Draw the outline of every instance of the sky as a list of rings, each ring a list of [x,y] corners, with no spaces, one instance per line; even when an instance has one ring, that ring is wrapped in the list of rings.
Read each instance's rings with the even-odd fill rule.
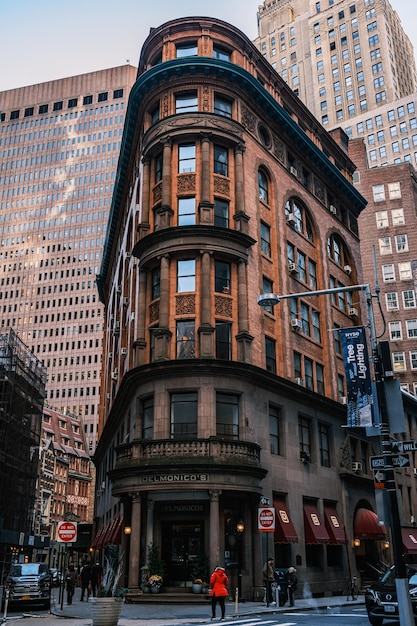
[[[262,0],[212,0],[208,3],[197,0],[116,0],[0,0],[0,11],[2,27],[0,41],[0,91],[6,90],[122,65],[127,62],[137,67],[142,44],[152,28],[172,19],[194,15],[216,17],[232,24],[241,30],[252,40],[257,37],[257,9]],[[399,15],[417,54],[417,24],[414,0],[391,0],[392,5]]]

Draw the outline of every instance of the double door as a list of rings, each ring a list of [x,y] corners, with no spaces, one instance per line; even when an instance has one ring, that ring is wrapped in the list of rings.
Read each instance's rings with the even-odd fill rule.
[[[198,555],[204,552],[204,526],[201,521],[195,522],[187,522],[182,523],[180,522],[164,522],[162,526],[162,544],[161,555],[166,565],[167,570],[166,575],[166,586],[187,587],[192,583],[193,575],[192,576],[194,562]]]

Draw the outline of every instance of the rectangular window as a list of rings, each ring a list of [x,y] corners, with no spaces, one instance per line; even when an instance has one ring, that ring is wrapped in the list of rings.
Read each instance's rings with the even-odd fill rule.
[[[397,199],[401,198],[401,191],[400,182],[395,182],[393,183],[388,183],[388,187],[389,197],[391,199]]]
[[[181,321],[177,321],[176,327],[177,337],[177,359],[184,359],[195,358],[195,324],[194,320],[183,320]]]
[[[116,99],[123,98],[124,94],[124,90],[122,89],[117,89],[113,91],[113,98]]]
[[[401,234],[395,236],[396,250],[399,253],[408,251],[408,239],[407,234]]]
[[[405,352],[400,351],[396,351],[392,353],[392,359],[394,372],[402,371],[406,371]]]
[[[227,322],[216,321],[215,326],[216,357],[217,359],[226,360],[231,360],[231,324]]]
[[[229,99],[219,94],[215,94],[214,99],[214,113],[220,115],[225,116],[231,118],[232,116],[232,100]]]
[[[103,92],[98,94],[98,102],[108,101],[108,92]]]
[[[184,92],[176,95],[176,112],[177,114],[185,112],[189,112],[198,111],[198,100],[196,91],[192,91],[188,92]]]
[[[262,293],[273,293],[273,285],[272,281],[271,281],[265,277],[263,277],[263,284]],[[269,313],[272,314],[274,313],[272,305],[266,305],[264,306],[263,307],[264,311]]]
[[[379,250],[381,255],[385,255],[393,253],[392,252],[391,238],[389,237],[379,237],[378,241],[379,243]]]
[[[231,268],[230,263],[225,262],[221,261],[215,261],[215,293],[230,293],[231,283]]]
[[[92,95],[88,95],[83,97],[83,105],[88,105],[92,104],[93,100],[93,96]]]
[[[187,292],[191,292],[195,291],[195,259],[191,259],[187,260],[178,261],[177,268],[177,293]]]
[[[299,420],[299,436],[300,454],[300,458],[310,463],[312,456],[311,433],[311,422],[308,418],[300,417]]]
[[[196,216],[195,197],[189,198],[178,198],[178,226],[182,226],[195,225],[196,221]]]
[[[383,183],[378,185],[374,185],[372,188],[374,201],[377,202],[385,201],[385,191]]]
[[[149,440],[153,439],[154,423],[154,401],[153,396],[144,400],[142,404],[143,408],[142,423],[142,439]]]
[[[235,439],[239,439],[239,400],[238,396],[230,394],[226,394],[218,392],[216,395],[216,432],[217,436]]]
[[[417,350],[412,350],[409,352],[410,358],[410,365],[412,370],[416,370],[417,368]]]
[[[197,421],[198,401],[197,392],[192,392],[190,393],[175,393],[171,394],[171,438],[175,439],[192,438],[197,436]]]
[[[319,429],[320,451],[320,462],[322,466],[326,467],[330,467],[330,426],[323,424],[319,424]]]
[[[282,414],[281,410],[273,406],[269,405],[269,419],[270,441],[270,448],[271,454],[280,455],[281,453],[280,429],[280,425]]]
[[[402,280],[408,280],[412,278],[411,266],[411,262],[404,262],[398,264],[399,275],[399,279]]]
[[[392,209],[391,214],[392,218],[392,222],[394,226],[403,225],[405,224],[404,212],[403,208],[398,208],[400,209]]]
[[[155,158],[155,183],[156,183],[162,180],[163,164],[163,155],[161,151]]]
[[[262,253],[271,258],[271,249],[270,230],[269,226],[263,222],[261,222],[260,227],[261,249]]]
[[[388,216],[388,212],[386,210],[382,211],[378,211],[375,213],[377,228],[385,228],[389,226]]]
[[[189,42],[191,43],[182,44],[178,44],[176,47],[176,58],[180,58],[188,56],[197,56],[198,52],[197,44],[194,42]]]
[[[214,172],[221,175],[228,176],[228,151],[227,149],[217,145],[214,145]]]
[[[417,319],[411,319],[413,320],[408,320],[406,321],[407,331],[407,337],[410,338],[417,338]]]
[[[46,104],[44,105],[40,105],[39,108],[39,114],[46,114],[48,111],[48,105]]]
[[[179,150],[178,173],[196,172],[196,148],[195,144],[189,144],[185,145],[179,145],[178,150]]]
[[[310,358],[304,357],[304,383],[306,388],[312,390],[314,390],[313,367],[313,362]]]
[[[394,340],[393,341],[402,339],[402,333],[401,322],[399,321],[395,321],[393,322],[389,322],[389,332],[390,340]]]
[[[219,59],[225,61],[230,61],[230,52],[224,49],[214,46],[213,51],[213,58]]]
[[[266,336],[265,341],[266,367],[267,371],[276,374],[276,342]]]
[[[229,203],[226,201],[218,199],[214,199],[214,225],[219,227],[228,228],[229,226]]]
[[[152,300],[154,300],[160,297],[160,266],[157,266],[152,272]]]
[[[398,296],[397,292],[389,292],[385,294],[386,300],[387,310],[393,311],[394,310],[399,310],[398,297]]]
[[[416,303],[415,292],[414,290],[407,290],[402,292],[402,293],[404,308],[414,308],[416,307]]]
[[[57,102],[55,102],[53,106],[53,111],[55,111],[62,110],[63,106],[63,102],[61,101]]]
[[[72,108],[77,107],[78,103],[78,99],[77,98],[73,98],[68,101],[68,108]]]

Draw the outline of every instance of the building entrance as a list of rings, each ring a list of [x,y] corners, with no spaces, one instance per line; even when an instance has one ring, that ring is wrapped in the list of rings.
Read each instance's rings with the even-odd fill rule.
[[[165,563],[167,568],[166,577],[166,586],[172,586],[183,587],[190,586],[192,580],[193,562],[204,549],[204,527],[202,522],[189,522],[185,523],[171,522],[164,522],[162,525],[162,543],[161,556]]]

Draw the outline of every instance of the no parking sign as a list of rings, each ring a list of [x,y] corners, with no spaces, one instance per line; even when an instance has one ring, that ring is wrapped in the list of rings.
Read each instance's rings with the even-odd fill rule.
[[[264,507],[258,509],[258,532],[275,532],[275,509],[272,507]]]

